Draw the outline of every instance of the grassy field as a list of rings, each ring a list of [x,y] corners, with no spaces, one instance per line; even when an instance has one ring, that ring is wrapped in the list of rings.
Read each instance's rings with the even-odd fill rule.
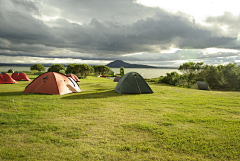
[[[79,84],[82,92],[78,93],[63,95],[27,94],[22,92],[30,82],[23,81],[16,84],[0,84],[0,160],[217,160],[240,160],[240,92],[204,91],[176,87],[158,83],[148,83],[154,92],[153,94],[133,94],[123,95],[113,92],[117,83],[109,79],[90,76],[86,79],[82,79]],[[34,79],[36,75],[28,75],[30,79]]]

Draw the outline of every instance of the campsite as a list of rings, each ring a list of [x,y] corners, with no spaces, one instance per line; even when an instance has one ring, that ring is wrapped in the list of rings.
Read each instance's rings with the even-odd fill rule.
[[[154,93],[142,94],[118,94],[114,90],[118,82],[114,82],[110,79],[91,75],[86,78],[78,82],[81,92],[61,95],[56,95],[40,93],[22,93],[30,82],[28,81],[19,81],[13,84],[0,84],[0,122],[1,126],[0,139],[0,160],[240,160],[240,127],[239,92],[199,90],[172,86],[163,83],[147,82]],[[27,75],[32,81],[39,75],[32,75],[28,73]]]

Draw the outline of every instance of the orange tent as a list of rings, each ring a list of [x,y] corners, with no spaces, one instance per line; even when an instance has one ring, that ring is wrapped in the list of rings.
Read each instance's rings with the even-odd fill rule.
[[[76,82],[80,82],[80,81],[76,75],[74,74],[67,74],[67,76],[73,78]]]
[[[7,73],[1,72],[0,75],[0,84],[4,84],[13,83],[17,83],[15,80],[10,77]]]
[[[16,73],[12,73],[11,77],[15,80],[18,81],[31,81],[31,79],[29,79],[27,75],[25,73],[21,72],[18,73],[17,71]]]
[[[46,72],[39,76],[35,79],[27,86],[23,92],[24,93],[38,93],[57,94],[62,95],[64,94],[76,92],[81,92],[81,91],[77,83],[72,79],[60,73],[56,72]]]

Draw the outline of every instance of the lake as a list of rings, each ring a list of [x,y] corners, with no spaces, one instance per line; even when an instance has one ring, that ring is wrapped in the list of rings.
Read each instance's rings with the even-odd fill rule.
[[[136,72],[140,74],[144,78],[156,78],[162,76],[166,76],[166,73],[176,72],[180,73],[181,72],[176,69],[169,69],[153,68],[124,68],[124,72],[125,74],[129,72]],[[119,74],[120,72],[120,68],[111,68],[115,73]]]
[[[176,72],[180,73],[181,72],[176,69],[169,69],[153,68],[124,68],[125,74],[129,72],[137,72],[143,76],[145,78],[156,78],[161,76],[165,76],[167,74],[165,73]],[[15,71],[30,71],[30,67],[28,66],[0,66],[0,72],[3,71],[8,71],[9,69],[13,69]],[[120,72],[120,68],[110,68],[117,74],[121,73]],[[50,67],[45,67],[47,71],[47,69]]]

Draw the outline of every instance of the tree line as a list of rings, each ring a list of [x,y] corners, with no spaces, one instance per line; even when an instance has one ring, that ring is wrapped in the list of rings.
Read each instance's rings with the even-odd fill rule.
[[[167,75],[163,77],[160,77],[159,81],[163,83],[166,83],[171,85],[189,87],[195,83],[197,81],[206,81],[211,89],[215,89],[236,90],[240,90],[240,66],[237,66],[236,63],[230,63],[226,65],[220,65],[216,66],[210,65],[206,65],[205,66],[203,62],[193,63],[195,62],[188,62],[181,65],[180,65],[178,69],[183,74],[180,74],[176,72],[167,73]]]
[[[237,66],[236,63],[230,63],[226,65],[220,65],[216,66],[210,65],[206,65],[202,62],[196,62],[198,63],[190,62],[181,64],[178,69],[182,74],[175,72],[168,73],[164,76],[160,77],[158,81],[164,83],[177,86],[190,87],[197,81],[206,81],[211,89],[217,89],[236,90],[240,90],[240,66]],[[59,64],[55,64],[48,68],[48,72],[60,72],[64,74],[67,73],[67,74],[71,73],[75,74],[80,77],[87,77],[90,73],[94,73],[97,75],[106,74],[112,71],[109,67],[102,65],[98,65],[90,66],[86,64],[71,64],[67,66],[66,71],[63,65]],[[35,64],[30,67],[31,70],[45,71],[45,67],[40,64]]]
[[[48,72],[59,72],[65,74],[71,74],[69,73],[75,74],[80,77],[87,77],[90,73],[101,74],[106,74],[112,70],[108,67],[103,65],[98,65],[90,66],[86,64],[79,64],[73,63],[75,64],[69,64],[65,70],[64,66],[61,64],[54,64],[48,68]],[[43,71],[45,71],[45,67],[41,64],[35,64],[30,67],[30,70],[36,70],[40,72]]]

